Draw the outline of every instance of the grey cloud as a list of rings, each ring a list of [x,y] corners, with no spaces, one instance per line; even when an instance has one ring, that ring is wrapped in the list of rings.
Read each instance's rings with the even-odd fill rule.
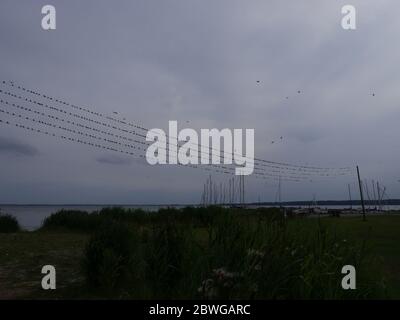
[[[0,154],[3,153],[10,154],[18,156],[35,156],[39,154],[38,150],[34,147],[30,145],[14,140],[1,137],[0,138]]]
[[[290,131],[289,133],[290,137],[304,143],[309,143],[317,141],[321,139],[326,135],[324,129],[316,127],[313,127],[311,123],[310,127],[295,129]]]
[[[400,2],[393,0],[352,0],[358,11],[358,29],[354,32],[346,32],[340,27],[341,7],[347,1],[239,0],[169,1],[123,0],[51,1],[57,10],[57,30],[45,33],[40,27],[42,3],[34,1],[1,0],[0,5],[1,77],[19,82],[29,87],[106,114],[116,111],[123,117],[148,128],[167,128],[169,120],[177,120],[180,126],[186,125],[198,130],[202,128],[254,128],[256,133],[256,156],[267,160],[335,167],[359,163],[365,176],[389,181],[387,186],[395,196],[400,190],[400,183],[389,184],[398,171],[399,143],[398,109],[400,74],[397,69],[400,46],[396,32],[400,27],[398,16]],[[16,139],[0,145],[0,153],[32,155],[38,152],[31,145],[38,146],[45,157],[31,157],[29,166],[0,157],[3,184],[18,183],[19,189],[25,188],[24,197],[0,187],[0,202],[24,201],[35,188],[37,195],[34,200],[46,202],[46,179],[50,179],[55,201],[111,201],[115,198],[122,202],[198,202],[208,172],[173,166],[148,166],[144,160],[96,150],[7,126],[0,126],[0,136]],[[335,181],[323,181],[318,185],[286,184],[283,191],[287,199],[310,199],[314,189],[321,193],[318,197],[343,198],[343,188],[353,177]],[[274,200],[275,190],[265,190],[258,179],[248,178],[246,188],[248,200],[253,202],[260,193],[263,200]],[[38,187],[29,188],[30,180],[38,181]],[[285,137],[281,143],[269,143],[280,136]],[[117,191],[111,196],[105,185]],[[226,177],[215,175],[215,180],[223,181]]]
[[[97,158],[96,159],[97,162],[100,163],[114,165],[130,165],[133,163],[133,159],[125,157],[123,157],[115,155],[104,155]]]

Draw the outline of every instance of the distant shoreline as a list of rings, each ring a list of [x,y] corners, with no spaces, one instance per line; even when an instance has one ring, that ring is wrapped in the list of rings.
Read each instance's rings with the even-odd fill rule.
[[[4,204],[0,204],[0,207],[20,206],[21,207],[27,206],[32,207],[61,207],[65,206],[72,207],[174,207],[193,206],[197,206],[200,204],[181,204],[177,203],[161,204],[17,204],[8,203]],[[343,206],[347,205],[360,206],[362,202],[359,200],[323,200],[319,201],[285,201],[280,203],[276,202],[248,202],[244,205],[255,206],[253,205],[270,206],[316,206]],[[380,205],[400,205],[400,199],[387,199],[381,201]],[[363,204],[370,206],[378,205],[378,202],[373,200],[366,200]]]

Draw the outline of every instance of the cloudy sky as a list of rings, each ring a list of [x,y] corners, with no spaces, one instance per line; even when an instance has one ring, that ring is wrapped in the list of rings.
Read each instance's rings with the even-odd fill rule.
[[[400,76],[399,70],[400,44],[398,40],[400,3],[395,0],[323,0],[294,1],[290,0],[154,0],[28,1],[2,0],[0,4],[0,80],[12,81],[98,112],[114,114],[149,128],[167,128],[169,120],[177,120],[181,128],[255,128],[255,157],[274,161],[328,167],[360,166],[364,180],[380,180],[387,188],[388,197],[400,197],[398,165],[400,158],[399,126]],[[208,174],[203,170],[170,166],[150,166],[142,160],[61,140],[0,123],[0,203],[131,203],[198,203]],[[347,199],[347,183],[356,193],[355,174],[343,177],[307,180],[302,182],[284,182],[282,188],[282,200],[310,200],[314,193],[318,199]],[[246,182],[246,200],[274,200],[278,182],[247,177]],[[346,31],[341,28],[341,7],[350,3],[357,8],[357,31]],[[44,32],[41,27],[41,7],[47,4],[53,4],[57,11],[57,30]],[[214,173],[214,181],[226,181],[228,177]]]

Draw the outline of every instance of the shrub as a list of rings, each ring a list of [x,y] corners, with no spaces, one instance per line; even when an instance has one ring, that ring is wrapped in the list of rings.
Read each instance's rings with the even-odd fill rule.
[[[11,233],[20,231],[20,227],[18,222],[16,218],[10,215],[6,214],[1,214],[0,212],[0,232],[3,233]]]
[[[111,221],[102,225],[91,237],[85,249],[83,264],[83,269],[88,285],[91,287],[107,289],[114,289],[129,277],[129,270],[135,255],[135,241],[134,236],[130,230],[125,226],[119,223]]]
[[[62,210],[47,217],[46,217],[43,223],[42,228],[43,229],[66,228],[71,230],[88,232],[94,230],[100,225],[101,221],[98,215],[89,213],[84,211],[72,210]]]
[[[99,226],[107,221],[114,221],[124,223],[144,223],[148,217],[148,213],[140,209],[134,210],[117,207],[111,208],[104,208],[98,212],[94,212],[90,213],[85,211],[73,210],[62,210],[53,214],[45,219],[42,226],[42,229],[48,229],[63,228],[76,231],[89,232],[95,231]]]
[[[153,297],[162,298],[168,298],[174,295],[184,274],[184,256],[189,253],[185,246],[185,232],[170,221],[163,225],[159,225],[153,228],[147,247],[145,258],[146,262],[146,279],[150,285],[152,291]]]

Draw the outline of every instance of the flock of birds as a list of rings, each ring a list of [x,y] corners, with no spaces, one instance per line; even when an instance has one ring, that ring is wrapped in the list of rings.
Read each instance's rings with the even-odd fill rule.
[[[258,84],[261,84],[261,81],[260,80],[256,80],[257,85]],[[300,89],[299,91],[298,89],[297,94],[301,94],[302,93]],[[371,94],[374,98],[376,95],[375,93],[371,93]],[[273,144],[277,141],[271,141],[271,144]],[[286,96],[287,101],[289,98],[289,96]],[[281,135],[280,140],[283,140],[283,138]]]
[[[261,81],[260,80],[256,80],[257,85],[258,84],[261,84]],[[272,139],[271,144],[275,144],[276,142],[277,141],[273,140]],[[283,140],[283,136],[280,136],[279,141],[282,141]],[[298,89],[297,94],[301,94],[302,93],[300,89],[299,91]],[[120,114],[116,111],[112,112],[116,115]],[[374,97],[377,95],[374,93],[370,94]],[[286,96],[286,99],[289,99],[289,96]],[[189,121],[186,121],[186,123],[189,123]],[[126,120],[124,117],[123,120]]]

